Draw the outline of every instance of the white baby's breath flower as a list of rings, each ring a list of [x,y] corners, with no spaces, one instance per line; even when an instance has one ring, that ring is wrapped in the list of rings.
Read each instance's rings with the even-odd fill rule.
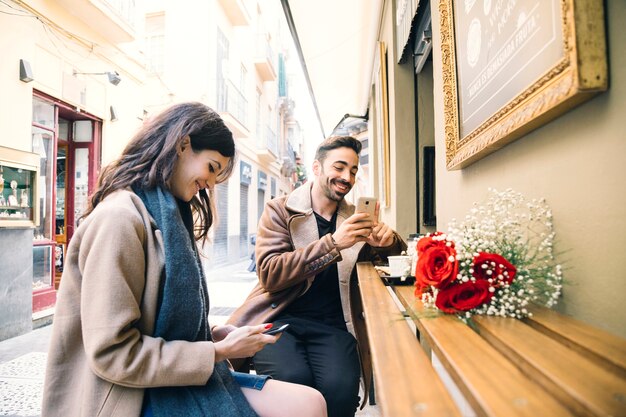
[[[475,278],[474,259],[482,252],[501,255],[517,269],[511,284],[508,283],[512,273],[500,262],[483,263],[477,270],[488,278],[490,297],[489,303],[476,307],[460,316],[465,320],[473,314],[482,314],[521,318],[533,315],[526,307],[532,301],[551,307],[556,303],[561,294],[563,274],[561,265],[555,262],[554,247],[553,213],[547,205],[545,199],[527,200],[520,194],[509,188],[503,191],[490,189],[486,200],[482,203],[475,202],[467,215],[459,223],[454,218],[450,223],[447,233],[432,238],[438,241],[444,241],[448,247],[454,246],[457,252],[455,257],[450,257],[447,261],[458,262],[458,270],[455,283],[477,282],[480,278]],[[423,296],[433,307],[437,296],[436,290]]]

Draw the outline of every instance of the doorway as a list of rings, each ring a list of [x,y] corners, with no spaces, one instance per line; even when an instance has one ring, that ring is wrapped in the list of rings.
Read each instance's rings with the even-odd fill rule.
[[[57,291],[61,282],[66,250],[81,217],[87,208],[89,194],[93,191],[100,165],[100,156],[101,120],[42,93],[35,93],[33,100],[32,140],[34,152],[40,154],[39,203],[39,224],[34,233],[33,263],[41,267],[34,268],[33,285],[33,313],[54,306]]]

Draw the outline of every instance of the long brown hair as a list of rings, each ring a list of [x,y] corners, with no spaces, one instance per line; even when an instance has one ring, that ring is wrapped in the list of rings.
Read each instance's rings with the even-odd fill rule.
[[[226,126],[221,118],[214,110],[199,102],[188,102],[174,105],[148,120],[130,141],[118,159],[104,168],[99,177],[96,190],[91,197],[89,206],[83,217],[89,215],[102,200],[114,191],[134,186],[143,189],[151,189],[158,186],[166,188],[173,171],[177,157],[177,147],[186,136],[190,137],[191,147],[195,153],[204,150],[213,150],[229,158],[229,162],[216,181],[223,182],[231,175],[235,164],[235,145],[232,133]],[[201,190],[190,202],[196,214],[194,224],[194,234],[197,240],[206,239],[214,218],[213,191]]]

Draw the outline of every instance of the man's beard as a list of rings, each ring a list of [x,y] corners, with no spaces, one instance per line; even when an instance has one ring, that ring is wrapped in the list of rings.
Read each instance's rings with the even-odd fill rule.
[[[322,188],[324,193],[327,198],[338,203],[342,201],[350,190],[351,190],[352,186],[348,183],[344,181],[337,179],[331,180],[326,177],[326,181],[322,184]],[[332,189],[333,183],[338,183],[347,186],[347,191],[343,194]]]

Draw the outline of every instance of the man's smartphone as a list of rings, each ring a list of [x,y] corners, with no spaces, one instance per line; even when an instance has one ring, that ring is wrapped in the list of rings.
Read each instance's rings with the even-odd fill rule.
[[[375,221],[375,212],[377,200],[375,197],[359,197],[357,201],[356,212],[359,213],[368,213]]]
[[[289,326],[289,324],[283,324],[282,326],[278,327],[274,327],[267,330],[263,332],[264,333],[262,334],[273,335],[281,333],[286,330]]]

